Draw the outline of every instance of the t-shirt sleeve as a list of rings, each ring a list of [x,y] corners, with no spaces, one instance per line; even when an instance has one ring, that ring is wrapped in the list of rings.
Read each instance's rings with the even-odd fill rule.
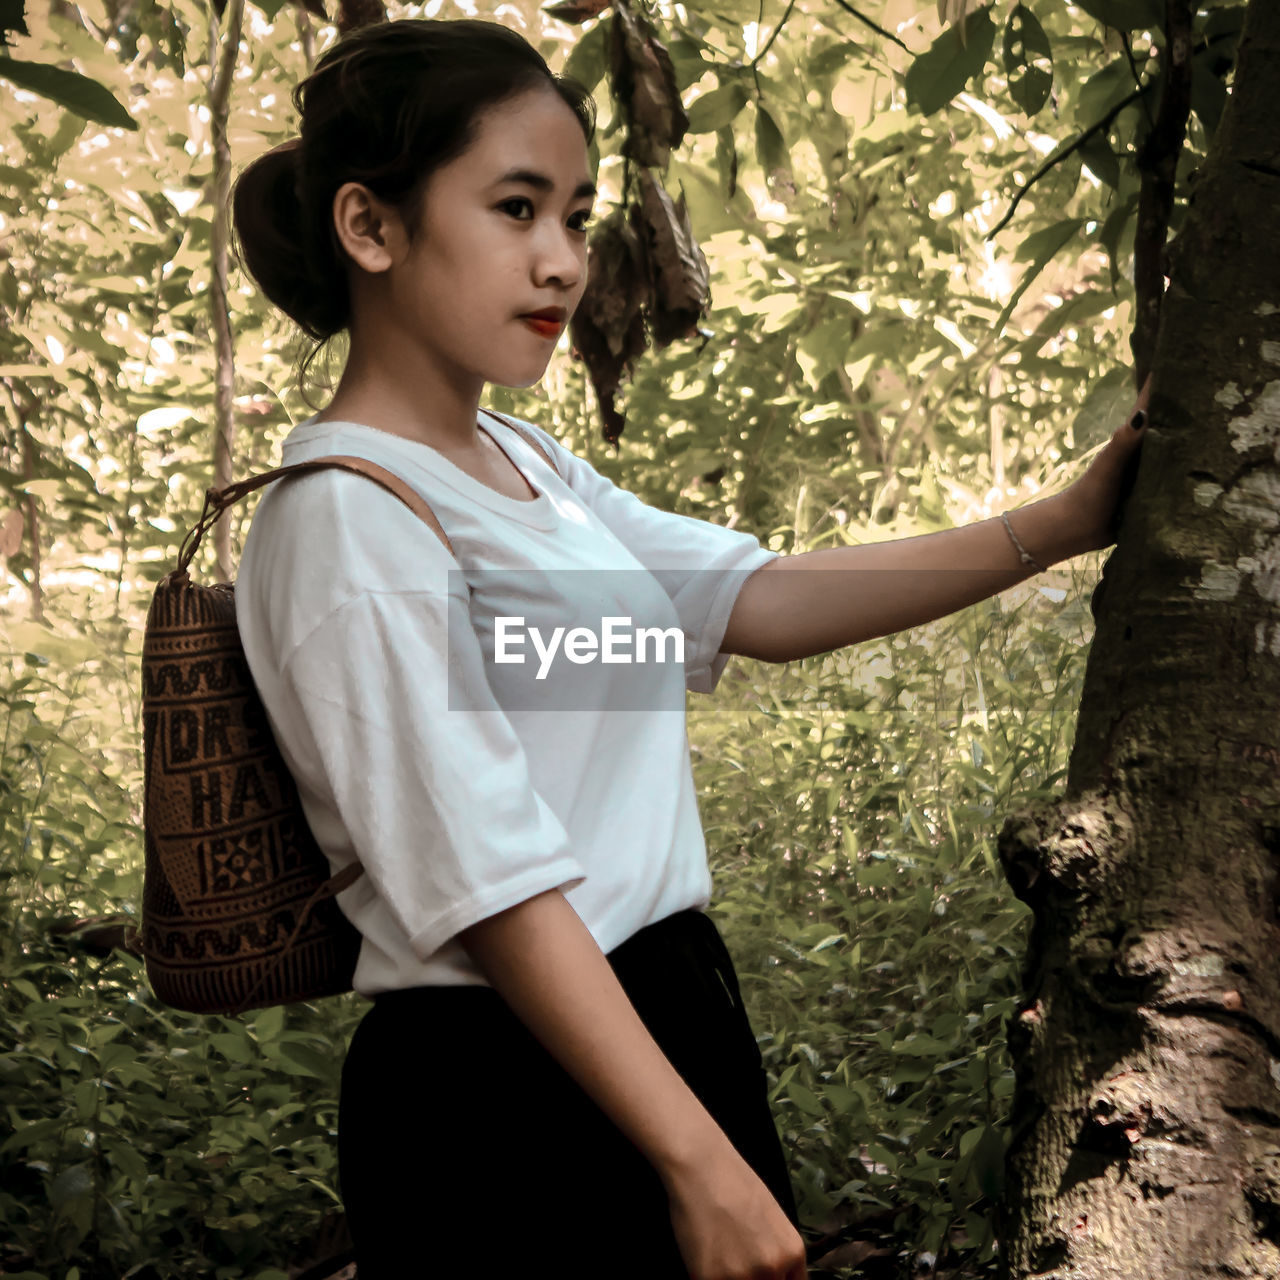
[[[425,960],[453,935],[481,920],[551,888],[569,889],[586,879],[562,825],[533,787],[524,748],[489,689],[460,573],[449,573],[450,587],[444,590],[366,590],[329,612],[286,657],[281,681],[313,747],[361,865],[407,936],[415,955]]]
[[[749,575],[780,555],[764,547],[754,535],[648,505],[632,493],[613,483],[535,424],[519,420],[553,456],[561,477],[629,551],[655,576],[673,602],[686,638],[686,688],[696,692],[713,692],[731,655],[719,651],[736,598]]]

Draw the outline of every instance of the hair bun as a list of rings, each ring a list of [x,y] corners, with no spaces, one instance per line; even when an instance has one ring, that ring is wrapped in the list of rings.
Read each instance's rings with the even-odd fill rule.
[[[315,273],[308,270],[304,209],[300,196],[301,138],[295,137],[277,145],[250,163],[236,181],[233,197],[233,215],[239,242],[238,256],[244,268],[260,286],[265,295],[314,339],[329,337],[341,323],[341,311],[335,312],[332,295],[314,290]]]

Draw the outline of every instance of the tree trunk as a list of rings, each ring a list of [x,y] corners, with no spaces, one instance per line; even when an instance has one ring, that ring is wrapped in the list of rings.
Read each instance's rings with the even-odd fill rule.
[[[1162,305],[1147,438],[1123,530],[1094,600],[1097,621],[1066,789],[1059,801],[1010,818],[999,835],[1000,856],[1016,893],[1035,911],[1021,1005],[1008,1030],[1016,1084],[1000,1235],[1005,1276],[1060,1280],[1183,1280],[1201,1276],[1280,1277],[1280,601],[1280,127],[1280,3],[1250,0],[1233,89],[1181,234],[1171,247],[1172,279]]]

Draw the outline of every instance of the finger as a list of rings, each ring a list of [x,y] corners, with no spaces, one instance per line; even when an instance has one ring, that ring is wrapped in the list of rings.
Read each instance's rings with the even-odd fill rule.
[[[1138,432],[1142,432],[1147,424],[1148,418],[1147,410],[1150,397],[1151,375],[1149,374],[1140,391],[1134,407],[1127,421],[1127,426]]]

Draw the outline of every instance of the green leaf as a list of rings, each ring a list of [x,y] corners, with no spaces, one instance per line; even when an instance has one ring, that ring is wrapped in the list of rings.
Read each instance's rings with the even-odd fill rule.
[[[1127,199],[1117,206],[1107,218],[1097,236],[1099,242],[1106,248],[1109,260],[1113,294],[1121,277],[1121,246],[1127,231],[1131,241],[1139,196],[1137,192],[1132,192]]]
[[[737,180],[738,158],[734,133],[732,127],[725,127],[716,131],[716,145],[715,160],[719,191],[725,202],[733,199],[737,191]],[[694,225],[701,225],[695,217]]]
[[[209,1044],[230,1061],[243,1064],[251,1062],[253,1057],[251,1046],[247,1036],[242,1028],[236,1026],[235,1030],[210,1034]]]
[[[848,1112],[864,1106],[864,1101],[858,1094],[842,1085],[834,1084],[827,1084],[824,1089],[824,1094],[831,1103],[842,1112]]]
[[[20,1151],[52,1135],[60,1132],[68,1122],[60,1116],[36,1121],[18,1130],[9,1137],[0,1148],[0,1156],[6,1156],[14,1152]]]
[[[92,1194],[93,1186],[92,1174],[88,1162],[83,1162],[65,1168],[54,1180],[50,1186],[48,1196],[50,1204],[57,1209],[73,1201]]]
[[[1079,91],[1074,117],[1082,130],[1091,127],[1106,116],[1109,111],[1136,89],[1133,72],[1125,59],[1120,58],[1101,68],[1090,77]]]
[[[78,73],[52,66],[0,57],[0,76],[20,88],[40,94],[89,121],[136,131],[139,127],[124,107],[106,87]]]
[[[292,1074],[303,1074],[322,1079],[332,1076],[334,1068],[333,1059],[306,1045],[287,1040],[281,1040],[274,1048],[272,1057]]]
[[[74,1099],[77,1118],[82,1121],[91,1118],[97,1106],[98,1082],[92,1079],[80,1081],[73,1089],[72,1094]]]
[[[757,104],[756,121],[756,147],[758,160],[767,179],[778,169],[789,170],[790,165],[788,151],[782,134],[772,115],[762,104]]]
[[[565,62],[562,73],[577,80],[588,90],[593,90],[604,76],[607,62],[607,40],[611,19],[603,16],[578,39]]]
[[[260,1045],[264,1045],[278,1037],[284,1025],[285,1012],[283,1007],[277,1005],[260,1010],[253,1019],[252,1024],[254,1034]]]
[[[1037,114],[1048,99],[1053,80],[1052,48],[1044,29],[1029,9],[1021,2],[1011,12],[1005,29],[1003,43],[1003,60],[1008,77],[1010,94],[1028,116]]]
[[[961,1136],[958,1146],[959,1155],[964,1158],[975,1148],[979,1140],[989,1126],[979,1125],[968,1130]]]
[[[905,1056],[920,1057],[933,1057],[944,1056],[950,1052],[952,1046],[931,1036],[918,1033],[894,1044],[893,1051]]]
[[[807,74],[815,79],[827,76],[843,68],[844,64],[859,51],[857,45],[851,40],[843,38],[835,39],[827,38],[825,45],[820,43],[824,38],[820,37],[813,42],[812,51],[807,64]]]
[[[912,1067],[901,1067],[895,1070],[889,1078],[891,1084],[918,1083],[928,1079],[933,1073],[933,1068],[929,1066],[916,1066]]]
[[[790,1080],[786,1087],[787,1094],[791,1101],[802,1111],[811,1116],[820,1117],[824,1115],[824,1109],[820,1100],[809,1088]]]
[[[127,1142],[116,1142],[107,1147],[106,1154],[109,1162],[127,1176],[142,1182],[146,1180],[149,1171],[146,1160],[133,1145]]]
[[[104,1046],[99,1053],[99,1073],[104,1076],[125,1064],[133,1064],[138,1053],[132,1044],[125,1044],[109,1044]],[[139,1067],[138,1069],[145,1072],[145,1068]]]
[[[1142,28],[1161,29],[1163,15],[1155,0],[1074,0],[1075,4],[1090,16],[1110,27],[1124,31]]]
[[[963,42],[959,26],[951,26],[922,54],[915,59],[904,77],[908,103],[925,115],[931,114],[944,106],[963,90],[968,82],[984,70],[994,44],[995,29],[986,6],[966,16]]]
[[[689,124],[686,133],[693,134],[714,132],[730,124],[742,110],[748,99],[746,87],[739,83],[733,83],[716,88],[698,97],[688,109]]]
[[[1119,161],[1106,138],[1100,131],[1087,140],[1077,151],[1085,164],[1097,179],[1114,190],[1118,188],[1120,180],[1120,168]]]
[[[835,933],[829,935],[809,950],[809,955],[812,956],[838,943],[846,940],[846,935],[842,933]]]

